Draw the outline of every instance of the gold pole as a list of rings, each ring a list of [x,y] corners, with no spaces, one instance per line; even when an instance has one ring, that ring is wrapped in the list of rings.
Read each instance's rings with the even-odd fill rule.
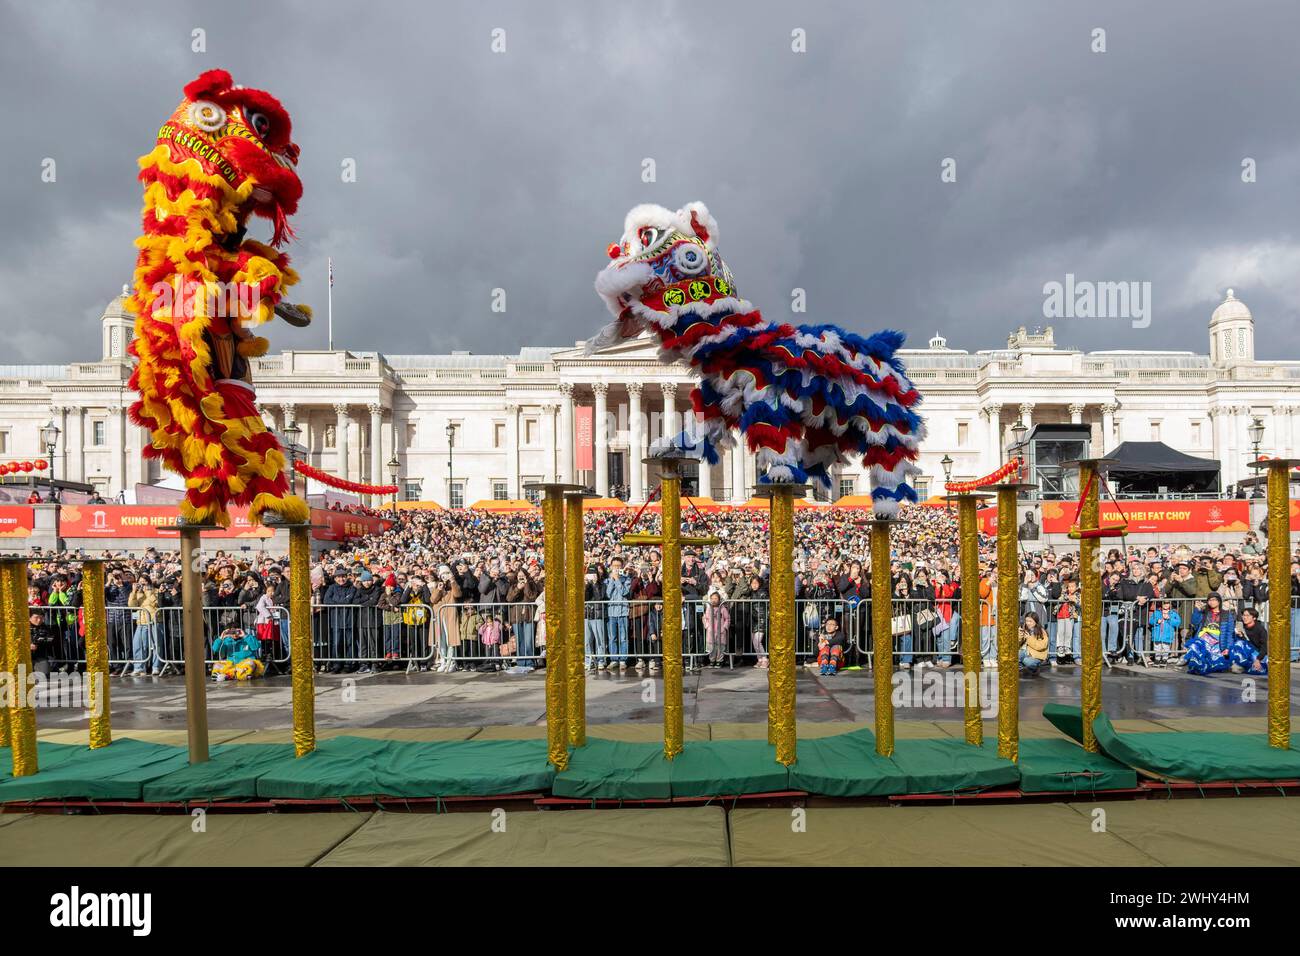
[[[1083,748],[1090,753],[1101,753],[1093,728],[1093,721],[1101,711],[1102,677],[1102,653],[1101,640],[1102,594],[1100,564],[1100,539],[1080,538],[1081,613],[1080,617],[1081,675],[1081,707],[1083,722]],[[1095,463],[1083,460],[1080,464],[1080,486],[1089,490],[1083,502],[1079,527],[1082,532],[1099,528],[1100,508],[1100,483],[1102,478]]]
[[[771,742],[775,745],[777,762],[787,766],[796,762],[797,735],[796,724],[795,595],[793,565],[793,542],[794,486],[773,483],[768,486],[770,514],[770,580],[769,603],[770,610],[769,685],[769,727]]]
[[[189,760],[192,765],[209,761],[209,744],[206,702],[206,675],[202,611],[203,591],[198,566],[201,546],[199,526],[180,525],[179,529],[182,571],[183,641],[184,651]]]
[[[585,561],[582,493],[571,493],[565,500],[566,574],[567,603],[565,608],[567,691],[566,713],[568,738],[571,745],[577,747],[584,746],[586,741],[585,716],[585,664],[583,656],[583,645],[585,622],[584,586],[585,580]]]
[[[0,610],[0,681],[7,681],[12,694],[14,685],[13,669],[10,662],[7,637],[9,625],[3,614],[7,609],[8,601]],[[12,741],[9,707],[0,702],[0,747],[11,747]],[[0,599],[7,593],[0,589]],[[0,588],[3,588],[3,580],[0,578]]]
[[[890,521],[877,519],[870,522],[869,543],[871,558],[872,631],[874,656],[873,675],[875,702],[875,719],[876,753],[887,758],[894,753],[894,714],[892,698],[893,652],[892,616],[892,593],[890,569]]]
[[[1267,489],[1268,553],[1268,577],[1270,600],[1268,639],[1269,693],[1268,704],[1268,741],[1271,748],[1290,749],[1291,720],[1290,713],[1290,642],[1291,638],[1290,587],[1291,543],[1289,512],[1290,508],[1289,473],[1294,460],[1271,460],[1268,467]]]
[[[109,652],[107,644],[104,573],[103,560],[87,559],[82,562],[82,575],[81,592],[84,611],[86,659],[86,676],[89,683],[89,745],[92,750],[111,745],[111,695],[109,677]]]
[[[998,592],[997,596],[998,684],[999,707],[998,714],[998,756],[1004,759],[1018,761],[1019,738],[1018,729],[1018,701],[1019,685],[1018,662],[1019,630],[1019,584],[1016,518],[1017,486],[997,486],[997,558]]]
[[[566,685],[565,568],[564,501],[562,487],[547,486],[543,497],[546,630],[547,637],[546,704],[548,759],[558,770],[565,770],[568,764],[566,702]]]
[[[680,493],[680,473],[676,461],[666,460],[662,463],[661,481],[663,558],[662,563],[663,632],[662,636],[664,688],[664,758],[671,760],[683,750],[683,681],[682,626]]]
[[[30,705],[29,684],[32,669],[27,601],[27,561],[23,558],[2,558],[0,562],[0,598],[3,605],[3,635],[10,696],[8,712],[13,777],[33,775],[38,772],[38,764],[35,711]]]
[[[957,496],[959,527],[959,554],[961,585],[961,645],[965,690],[964,725],[966,743],[979,747],[983,742],[983,727],[980,697],[980,676],[982,669],[980,641],[980,590],[978,546],[977,509],[979,497],[966,494]]]
[[[302,757],[314,752],[316,745],[314,714],[314,664],[313,655],[310,568],[310,524],[292,525],[289,530],[289,612],[292,701],[293,740],[296,757]]]

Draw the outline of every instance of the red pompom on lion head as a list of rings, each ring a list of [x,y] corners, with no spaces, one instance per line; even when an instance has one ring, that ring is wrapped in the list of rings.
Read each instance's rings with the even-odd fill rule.
[[[218,176],[230,187],[238,190],[252,183],[242,211],[265,217],[274,224],[273,244],[278,246],[293,235],[286,218],[295,212],[303,189],[296,171],[299,149],[292,139],[292,127],[288,113],[276,98],[264,91],[236,86],[227,70],[207,70],[184,88],[185,98],[159,132],[158,143],[168,145],[174,163],[195,159],[209,176]]]

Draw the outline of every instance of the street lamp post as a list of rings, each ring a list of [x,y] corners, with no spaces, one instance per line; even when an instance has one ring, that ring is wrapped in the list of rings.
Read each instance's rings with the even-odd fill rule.
[[[388,469],[394,490],[392,494],[392,501],[394,510],[398,499],[398,483],[400,468],[400,463],[395,453],[387,464]]]
[[[945,480],[945,485],[951,482],[951,477],[954,461],[949,454],[945,454],[940,462],[943,469]],[[948,509],[951,510],[951,502],[948,502]],[[947,490],[945,486],[945,495]]]
[[[1265,427],[1261,418],[1255,416],[1247,429],[1248,436],[1253,446],[1253,456],[1252,461],[1259,461],[1260,457],[1259,449],[1264,435]],[[1256,498],[1264,497],[1261,486],[1262,472],[1257,475],[1251,497]]]
[[[448,508],[453,507],[452,495],[453,485],[453,451],[456,427],[454,423],[449,422],[445,429],[448,442],[448,483],[447,488]]]
[[[50,470],[49,489],[47,501],[51,503],[56,503],[59,499],[55,484],[56,473],[55,462],[55,456],[60,430],[51,419],[47,424],[40,429],[40,439],[47,452]]]
[[[282,432],[288,446],[290,473],[290,492],[296,494],[296,448],[302,431],[295,421],[291,421]]]

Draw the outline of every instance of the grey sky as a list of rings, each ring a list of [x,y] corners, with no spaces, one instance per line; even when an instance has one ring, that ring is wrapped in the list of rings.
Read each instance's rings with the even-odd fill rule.
[[[1058,343],[1081,348],[1189,348],[1205,352],[1208,315],[1229,285],[1255,312],[1259,357],[1300,359],[1300,136],[1296,51],[1300,6],[1291,2],[880,2],[835,3],[385,2],[4,2],[0,7],[0,184],[6,227],[0,235],[0,332],[5,362],[62,362],[98,356],[98,314],[131,273],[141,200],[134,166],[194,75],[216,66],[281,98],[294,120],[305,190],[290,251],[303,278],[293,297],[316,308],[319,324],[304,332],[277,325],[272,349],[324,347],[325,256],[334,256],[336,345],[383,352],[514,351],[525,345],[569,345],[607,320],[591,284],[633,203],[705,201],[720,223],[720,245],[743,294],[771,318],[790,318],[791,288],[807,290],[807,322],[834,321],[859,330],[899,327],[919,346],[938,328],[960,349],[999,347],[1014,326],[1042,324],[1043,283],[1064,278],[1151,281],[1154,314],[1147,330],[1120,319],[1055,320]],[[41,183],[42,158],[57,160],[58,182]],[[190,52],[193,28],[207,30],[207,53]],[[1258,162],[1258,182],[1242,183],[1242,158]],[[340,162],[355,158],[358,182],[341,182]],[[957,182],[939,181],[944,158],[957,160]],[[505,315],[490,311],[494,287],[508,293]],[[1105,28],[1107,53],[1091,53],[1093,28]],[[643,158],[657,161],[657,183],[641,182]],[[507,52],[491,52],[491,30],[505,29]],[[791,52],[793,29],[806,30],[807,53]]]

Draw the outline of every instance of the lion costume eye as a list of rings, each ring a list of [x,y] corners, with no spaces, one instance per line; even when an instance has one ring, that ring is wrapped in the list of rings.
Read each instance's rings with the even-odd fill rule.
[[[227,117],[224,109],[216,103],[205,100],[196,100],[190,104],[189,111],[190,120],[198,128],[206,132],[216,132],[225,126]]]
[[[653,227],[645,226],[638,229],[637,236],[643,250],[648,250],[654,247],[659,241],[661,234],[660,230]]]
[[[258,112],[250,112],[248,115],[248,125],[255,131],[259,137],[265,139],[271,131],[271,121],[265,114]]]

